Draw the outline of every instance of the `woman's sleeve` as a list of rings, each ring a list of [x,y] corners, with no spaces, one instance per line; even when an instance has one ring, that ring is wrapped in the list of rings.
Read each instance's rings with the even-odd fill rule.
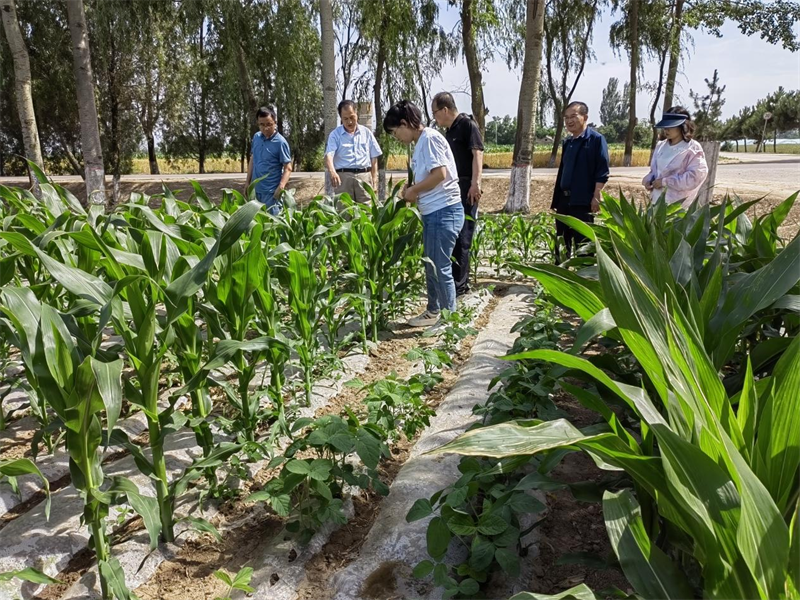
[[[450,161],[448,156],[449,146],[446,140],[443,136],[428,136],[425,145],[427,163],[430,171],[438,167],[447,166]]]
[[[664,178],[663,181],[664,186],[678,192],[685,191],[690,191],[700,186],[705,180],[708,174],[708,167],[702,149],[698,148],[693,154],[683,172]]]

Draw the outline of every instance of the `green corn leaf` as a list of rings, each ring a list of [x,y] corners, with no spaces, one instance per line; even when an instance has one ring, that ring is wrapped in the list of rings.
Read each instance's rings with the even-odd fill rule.
[[[522,592],[511,597],[510,600],[598,600],[598,597],[584,583],[554,595],[542,594],[527,592]]]
[[[36,569],[28,567],[20,570],[0,573],[0,581],[9,581],[14,578],[34,583],[47,585],[52,584],[63,584],[64,582],[51,577]]]
[[[36,465],[30,459],[24,458],[10,460],[0,461],[0,475],[8,477],[17,477],[28,474],[36,475],[41,481],[46,495],[45,513],[46,519],[49,520],[51,503],[49,482]]]
[[[743,388],[738,397],[737,421],[742,432],[747,456],[752,458],[754,449],[756,426],[758,420],[759,408],[759,403],[758,394],[755,385],[750,357],[748,357]]]
[[[113,296],[113,290],[109,285],[99,278],[76,268],[68,266],[52,258],[34,246],[33,248],[39,258],[55,280],[67,290],[76,296],[92,302],[99,306],[103,306],[109,303]]]
[[[158,502],[155,498],[147,496],[141,494],[135,483],[127,478],[121,477],[114,477],[108,493],[120,493],[125,495],[128,501],[136,513],[141,516],[149,535],[150,543],[150,551],[157,547],[161,530],[161,525]]]
[[[582,278],[570,270],[557,266],[542,264],[527,266],[511,262],[509,266],[527,276],[537,279],[552,297],[559,303],[571,309],[585,321],[589,321],[593,316],[605,308],[602,298],[602,292],[597,282]]]
[[[218,529],[205,519],[198,517],[188,515],[180,519],[181,521],[185,521],[191,524],[194,530],[212,535],[218,542],[222,542],[222,537]]]
[[[616,328],[616,324],[608,308],[603,308],[582,325],[576,334],[576,338],[569,353],[578,354],[587,343],[603,333],[609,332]]]
[[[788,565],[788,575],[786,583],[786,591],[787,597],[792,598],[800,597],[800,498],[796,503],[793,511],[792,511],[790,532],[791,540],[791,544]]]
[[[626,576],[638,594],[645,598],[682,600],[693,597],[693,591],[678,567],[648,538],[642,519],[640,507],[629,490],[624,490],[617,493],[606,491],[603,497],[603,513],[611,545]]]
[[[123,569],[116,558],[112,558],[107,561],[99,561],[99,568],[101,576],[107,582],[110,589],[114,596],[118,600],[138,600],[137,596],[128,588],[125,582],[125,577]]]
[[[738,278],[725,295],[722,305],[712,319],[710,325],[710,334],[720,340],[714,354],[716,366],[721,366],[727,360],[743,324],[755,313],[770,306],[790,291],[800,280],[800,235],[798,235],[768,264],[754,272]]]
[[[762,598],[767,599],[781,597],[786,579],[786,567],[790,554],[790,533],[785,521],[766,487],[749,467],[729,438],[723,434],[723,442],[729,454],[732,465],[732,471],[741,499],[741,514],[739,527],[736,533],[737,546],[757,585]]]
[[[792,490],[796,488],[800,463],[800,383],[800,336],[796,336],[777,363],[773,372],[770,392],[760,398],[758,434],[756,440],[756,454],[755,471],[774,499],[780,511],[787,509]]]
[[[120,359],[110,362],[102,362],[92,357],[90,359],[92,371],[97,383],[97,391],[102,401],[106,411],[107,427],[107,431],[113,431],[121,410],[122,404],[122,383],[121,378],[123,366],[123,361]]]

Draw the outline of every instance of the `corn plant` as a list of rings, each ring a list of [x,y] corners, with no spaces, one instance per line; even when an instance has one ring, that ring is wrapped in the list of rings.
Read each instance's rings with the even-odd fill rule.
[[[421,259],[421,238],[420,217],[416,211],[406,206],[404,202],[394,194],[383,205],[377,202],[373,193],[373,200],[369,207],[355,206],[351,226],[359,239],[363,254],[364,277],[369,300],[368,305],[370,317],[370,336],[373,342],[378,342],[378,331],[386,326],[390,318],[400,313],[418,283],[413,274],[418,272]],[[348,249],[352,260],[357,247],[350,245]]]
[[[470,250],[470,265],[473,284],[477,284],[478,274],[485,251],[485,247],[487,230],[486,218],[482,218],[477,220]],[[471,218],[468,214],[465,218]]]
[[[188,309],[191,298],[200,290],[217,255],[227,250],[249,226],[261,206],[255,202],[244,206],[230,217],[201,259],[193,262],[170,251],[176,238],[176,231],[159,220],[146,205],[134,204],[133,209],[144,214],[147,221],[160,231],[131,231],[130,241],[138,241],[141,261],[134,266],[121,264],[115,252],[97,235],[95,240],[105,258],[116,281],[114,289],[96,277],[40,255],[52,276],[67,290],[104,310],[117,332],[123,339],[126,353],[137,376],[138,387],[128,386],[126,395],[131,402],[141,407],[147,418],[151,459],[146,458],[136,446],[129,443],[122,432],[116,432],[116,439],[134,453],[140,470],[151,476],[155,486],[160,518],[160,530],[163,541],[172,541],[174,537],[174,503],[176,495],[183,491],[195,469],[169,485],[164,456],[165,436],[185,424],[185,416],[174,411],[174,402],[164,408],[159,405],[159,384],[164,356],[175,337],[173,325]],[[219,446],[216,452],[199,463],[204,468],[214,465],[236,451],[237,447]],[[158,314],[162,302],[166,314]]]
[[[103,598],[128,598],[123,575],[118,562],[111,555],[105,522],[110,506],[121,498],[126,499],[143,517],[154,545],[157,538],[158,512],[155,500],[141,495],[135,484],[121,477],[108,482],[102,472],[100,447],[114,429],[122,405],[121,358],[105,362],[86,352],[87,347],[75,341],[62,315],[54,308],[37,300],[31,289],[10,287],[2,291],[3,302],[16,308],[12,321],[27,352],[38,363],[36,384],[47,398],[48,407],[54,411],[64,425],[72,484],[80,491],[84,501],[83,519],[90,531],[91,545],[97,556]],[[110,313],[108,304],[101,312],[100,322],[108,321]],[[97,350],[100,342],[98,335],[87,348]],[[76,279],[73,288],[88,282]]]
[[[0,310],[6,316],[0,321],[11,344],[19,350],[26,379],[30,388],[30,409],[39,426],[31,442],[31,450],[34,460],[38,454],[39,442],[44,443],[48,453],[52,453],[57,445],[60,438],[58,431],[60,424],[51,417],[47,397],[47,386],[50,382],[50,373],[43,368],[44,355],[42,347],[36,344],[37,329],[34,323],[28,323],[20,320],[20,315],[24,315],[26,310],[25,300],[21,293],[22,288],[7,287],[0,290]],[[27,292],[32,293],[29,287]]]
[[[562,380],[560,385],[608,422],[607,432],[580,431],[563,419],[500,424],[471,431],[436,451],[499,457],[536,454],[559,448],[577,448],[590,454],[602,468],[624,469],[635,482],[634,489],[605,494],[603,504],[610,540],[625,573],[638,594],[647,598],[684,598],[696,595],[698,586],[708,598],[772,598],[797,596],[798,467],[800,463],[800,384],[800,339],[794,334],[770,374],[756,381],[750,359],[746,361],[743,389],[731,394],[724,387],[718,374],[749,317],[781,298],[800,279],[800,238],[795,238],[769,263],[722,286],[710,301],[687,299],[687,291],[692,291],[692,260],[697,256],[705,269],[705,240],[697,234],[704,253],[693,253],[689,235],[647,226],[648,221],[622,198],[613,231],[599,226],[583,228],[596,242],[599,282],[589,284],[567,271],[538,265],[533,268],[538,279],[559,301],[580,313],[590,331],[611,331],[637,359],[643,376],[639,386],[616,381],[585,358],[552,350],[536,350],[509,357],[550,361],[596,383],[590,391]],[[621,403],[638,419],[638,431],[629,431],[604,398]],[[690,580],[674,557],[698,563],[703,581]],[[652,250],[671,236],[679,257]],[[690,211],[680,227],[702,230]],[[656,543],[665,539],[677,541],[667,554]],[[656,223],[667,207],[655,205]],[[709,332],[722,332],[715,339]]]
[[[290,249],[286,255],[286,260],[278,269],[278,276],[288,293],[288,298],[295,335],[293,346],[299,357],[303,373],[305,395],[306,403],[310,404],[312,376],[315,359],[319,350],[319,340],[317,336],[320,330],[319,303],[327,297],[327,284],[318,278],[312,267],[313,263],[306,254],[295,249]]]

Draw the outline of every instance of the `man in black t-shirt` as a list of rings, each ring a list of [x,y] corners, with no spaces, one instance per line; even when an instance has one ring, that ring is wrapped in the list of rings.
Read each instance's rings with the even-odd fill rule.
[[[472,116],[464,113],[459,114],[452,95],[446,91],[435,95],[432,101],[432,112],[438,126],[446,128],[446,138],[453,153],[459,178],[459,185],[462,203],[466,218],[453,251],[453,273],[457,296],[469,292],[470,251],[477,221],[478,207],[481,196],[480,184],[482,175],[483,143],[479,129]]]

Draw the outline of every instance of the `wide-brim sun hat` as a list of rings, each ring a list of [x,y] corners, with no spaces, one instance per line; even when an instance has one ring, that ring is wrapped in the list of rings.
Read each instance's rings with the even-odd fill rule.
[[[678,113],[670,113],[664,112],[661,119],[655,126],[655,128],[669,128],[678,127],[684,124],[689,119],[686,115]]]

